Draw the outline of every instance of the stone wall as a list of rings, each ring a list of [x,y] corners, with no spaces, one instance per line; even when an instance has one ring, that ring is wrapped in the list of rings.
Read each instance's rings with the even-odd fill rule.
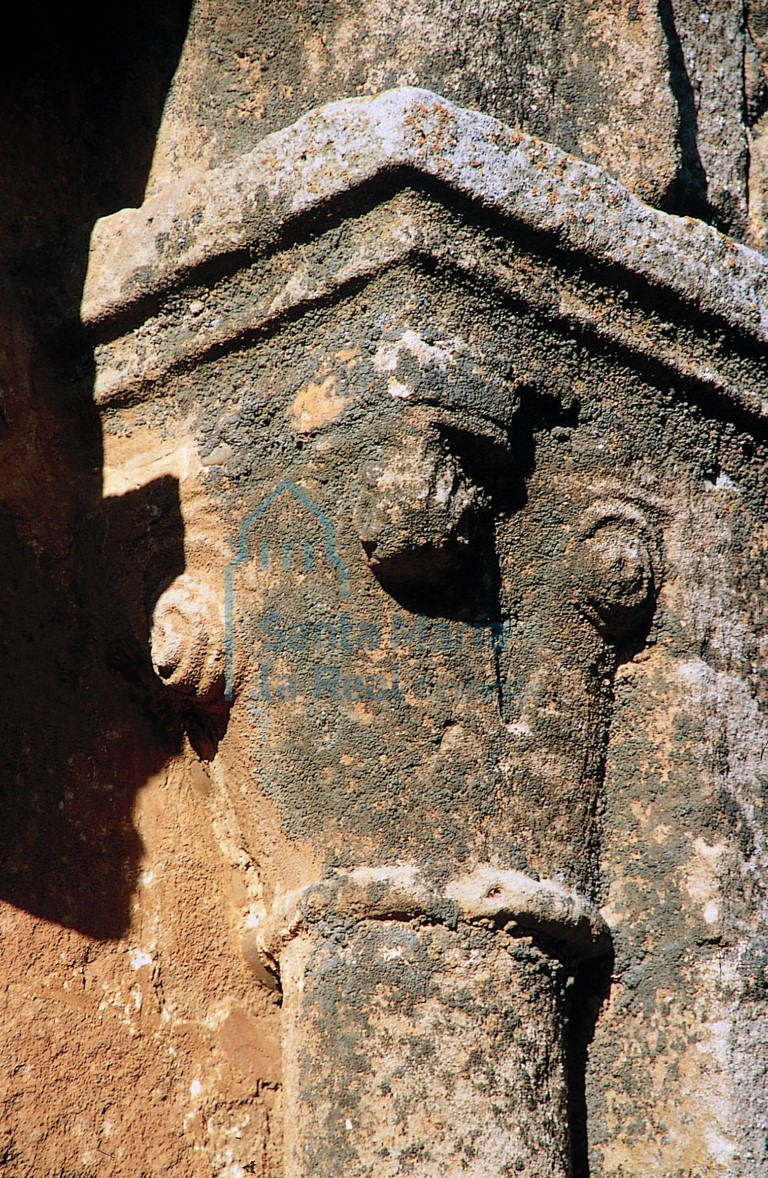
[[[7,614],[0,801],[6,848],[0,873],[4,1056],[0,1172],[18,1178],[436,1174],[688,1178],[752,1178],[766,1169],[765,635],[765,361],[768,321],[764,167],[768,12],[760,3],[425,4],[302,0],[292,6],[199,0],[25,25],[4,79],[0,409]]]

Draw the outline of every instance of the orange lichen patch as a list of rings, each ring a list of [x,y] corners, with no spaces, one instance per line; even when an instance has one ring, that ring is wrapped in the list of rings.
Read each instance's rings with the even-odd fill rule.
[[[346,347],[341,349],[334,354],[336,359],[342,363],[346,363],[355,358],[360,352],[359,347],[356,346],[352,347]]]
[[[292,426],[300,433],[307,433],[337,419],[349,403],[349,399],[338,394],[336,390],[336,377],[333,373],[320,383],[309,382],[299,390],[293,401],[291,415]]]

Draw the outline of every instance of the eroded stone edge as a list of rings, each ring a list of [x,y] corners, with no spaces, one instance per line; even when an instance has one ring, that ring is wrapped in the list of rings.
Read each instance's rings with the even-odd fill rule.
[[[611,933],[599,910],[588,898],[552,880],[536,880],[522,872],[481,864],[468,874],[453,879],[440,888],[430,883],[414,865],[367,867],[339,873],[287,895],[276,904],[262,931],[262,945],[271,957],[278,960],[282,946],[310,928],[368,920],[417,920],[453,926],[459,921],[476,922],[486,920],[518,927],[519,933],[539,933],[550,941],[567,945],[583,959],[604,955],[610,951]]]
[[[176,284],[209,259],[267,242],[282,223],[388,171],[408,167],[443,183],[480,204],[535,231],[554,234],[560,246],[633,273],[739,329],[768,342],[768,259],[703,223],[667,214],[645,205],[607,173],[533,137],[515,131],[492,117],[462,108],[424,89],[400,88],[372,97],[341,100],[312,111],[290,127],[266,137],[254,150],[195,184],[180,179],[138,209],[125,210],[96,222],[82,307],[83,322],[97,324]]]

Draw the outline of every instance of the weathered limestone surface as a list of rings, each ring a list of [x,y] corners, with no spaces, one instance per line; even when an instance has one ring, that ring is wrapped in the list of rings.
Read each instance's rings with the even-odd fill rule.
[[[412,0],[318,3],[302,0],[285,9],[232,0],[225,4],[200,0],[194,7],[182,62],[167,104],[149,185],[150,192],[191,167],[202,171],[237,156],[266,134],[292,123],[309,109],[328,101],[405,85],[426,86],[468,108],[484,111],[608,169],[636,194],[659,207],[704,217],[738,238],[763,239],[762,174],[764,152],[761,127],[767,99],[764,76],[766,12],[763,0],[720,0],[706,5],[680,0],[546,4],[525,0],[414,4]]]
[[[2,928],[5,1059],[0,1167],[10,1175],[422,1175],[750,1176],[768,1169],[766,1016],[765,421],[768,261],[740,240],[761,244],[764,14],[758,5],[296,5],[290,7],[196,3],[174,82],[171,20],[115,56],[120,67],[139,61],[145,137],[123,105],[130,164],[84,140],[81,159],[114,161],[113,189],[94,199],[61,148],[63,208],[46,215],[19,142],[54,139],[97,103],[83,83],[71,124],[23,122],[14,151],[31,199],[8,204],[2,345],[8,696],[4,722]]]

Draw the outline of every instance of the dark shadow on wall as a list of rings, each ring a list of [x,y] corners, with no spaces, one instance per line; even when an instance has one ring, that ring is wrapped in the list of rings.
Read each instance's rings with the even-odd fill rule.
[[[576,973],[571,999],[571,1014],[568,1025],[569,1117],[571,1132],[573,1178],[590,1178],[589,1141],[589,1128],[587,1081],[589,1062],[589,1051],[601,1011],[609,996],[614,966],[614,954],[612,949],[606,956],[582,964]]]
[[[20,8],[13,39],[6,37],[0,56],[0,322],[0,542],[5,563],[0,644],[4,674],[0,712],[0,899],[95,937],[117,937],[127,929],[142,847],[131,818],[136,792],[180,744],[179,722],[165,714],[149,660],[147,624],[156,595],[184,566],[183,535],[176,482],[161,479],[117,500],[103,500],[101,423],[92,398],[93,356],[79,328],[78,316],[93,221],[100,216],[141,203],[165,98],[179,58],[189,15],[189,0],[141,0],[128,6]],[[148,563],[154,567],[151,585],[130,572]]]
[[[698,118],[694,95],[675,18],[673,0],[658,0],[658,15],[667,44],[670,87],[677,107],[678,116],[677,137],[679,160],[675,177],[661,205],[666,211],[680,215],[687,215],[704,220],[727,232],[727,228],[719,225],[716,211],[710,206],[707,196],[707,179],[698,148]]]

